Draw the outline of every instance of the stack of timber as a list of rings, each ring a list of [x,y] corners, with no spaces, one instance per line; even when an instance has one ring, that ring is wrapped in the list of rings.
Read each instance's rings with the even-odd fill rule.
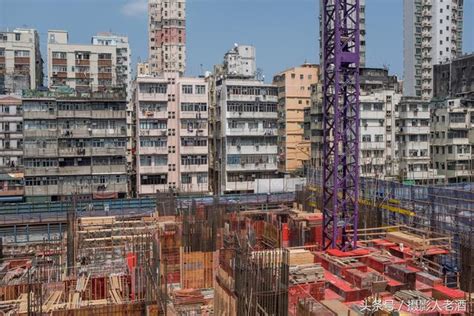
[[[429,240],[427,240],[416,235],[404,232],[396,231],[398,232],[388,232],[385,238],[386,240],[399,244],[403,244],[403,245],[416,250],[420,250],[424,249],[430,245],[430,244]]]
[[[301,249],[289,249],[289,265],[292,266],[310,264],[314,263],[314,256],[309,250]]]

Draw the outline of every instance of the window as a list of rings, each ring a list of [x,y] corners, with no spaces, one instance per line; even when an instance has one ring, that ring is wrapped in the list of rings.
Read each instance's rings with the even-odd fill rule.
[[[301,81],[302,80],[304,79],[304,75],[302,73],[300,76]]]
[[[15,33],[15,39],[16,41],[20,41],[21,37],[21,34],[19,33]]]
[[[362,137],[362,141],[365,142],[371,142],[371,135],[363,135]]]
[[[191,85],[183,85],[182,88],[182,92],[185,94],[192,94],[193,92],[193,86]]]
[[[206,173],[198,173],[197,176],[197,183],[199,184],[203,184],[208,183],[208,174]]]
[[[293,72],[291,75],[292,80],[293,78],[294,80],[296,76]]]
[[[181,176],[181,180],[182,184],[191,184],[192,182],[192,176],[189,174],[182,174]]]
[[[205,85],[196,85],[196,94],[204,94],[206,93],[206,89]]]
[[[30,52],[26,50],[15,50],[14,55],[14,57],[29,57],[30,53],[29,55]]]
[[[375,135],[375,142],[383,142],[383,135]]]

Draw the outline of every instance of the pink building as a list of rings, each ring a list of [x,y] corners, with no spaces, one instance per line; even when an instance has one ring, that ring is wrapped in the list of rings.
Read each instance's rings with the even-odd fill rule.
[[[203,78],[192,78],[180,77],[178,73],[166,73],[161,76],[139,76],[136,81],[135,105],[136,109],[136,184],[137,195],[149,195],[158,192],[170,191],[188,193],[208,192],[208,93],[207,85]]]

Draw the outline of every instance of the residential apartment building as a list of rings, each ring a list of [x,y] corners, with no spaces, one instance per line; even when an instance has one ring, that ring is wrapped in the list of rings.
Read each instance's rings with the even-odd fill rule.
[[[149,48],[148,61],[150,65],[150,72],[153,74],[160,74],[166,72],[177,72],[184,75],[186,64],[186,0],[148,0],[148,28]]]
[[[400,88],[396,76],[389,75],[387,69],[371,68],[360,68],[360,140],[359,144],[360,152],[360,175],[364,177],[376,177],[386,179],[395,178],[398,174],[398,161],[396,155],[395,129],[396,115],[395,106],[401,98]],[[311,108],[306,110],[305,127],[305,137],[311,141],[311,166],[321,169],[323,160],[323,128],[322,84],[312,84]]]
[[[278,92],[278,112],[279,116],[278,125],[278,142],[279,146],[278,151],[279,156],[278,165],[279,171],[283,173],[292,173],[303,169],[303,165],[310,159],[310,141],[304,138],[304,110],[311,107],[311,85],[318,82],[319,72],[319,66],[312,64],[303,64],[303,65],[286,70],[274,76],[273,80],[273,84],[277,86]]]
[[[474,97],[474,53],[464,55],[454,59],[451,62],[435,65],[433,70],[434,88],[433,98],[438,99],[443,99],[447,97],[457,98],[455,97],[466,97],[470,98]]]
[[[398,145],[397,152],[397,157],[399,161],[399,176],[401,180],[408,183],[425,184],[442,181],[443,177],[438,175],[436,170],[431,168],[430,145],[430,117],[429,102],[416,97],[403,97],[399,104],[395,106],[398,113],[396,121],[396,141]]]
[[[464,0],[446,0],[442,1],[424,0],[404,0],[403,8],[404,12],[404,83],[403,92],[405,96],[412,96],[421,97],[425,100],[429,100],[433,95],[433,66],[452,59],[462,54],[463,14],[463,6]]]
[[[22,90],[29,89],[35,89],[43,85],[43,62],[40,50],[39,36],[36,30],[32,29],[26,29],[18,28],[11,31],[0,31],[0,94],[21,94]]]
[[[360,8],[359,15],[360,21],[359,19],[360,35],[360,67],[365,67],[366,63],[366,20],[365,9],[366,7],[365,0],[359,0],[359,4]],[[319,43],[320,47],[320,65],[324,65],[322,51],[323,53],[323,40],[324,36],[323,31],[324,30],[323,23],[323,12],[324,0],[319,0],[319,33],[320,39]],[[354,4],[354,2],[356,1],[352,0]]]
[[[248,79],[223,78],[216,81],[216,102],[214,112],[213,135],[214,160],[211,165],[211,174],[214,192],[217,194],[254,192],[255,179],[265,179],[278,178],[278,131],[277,127],[278,117],[278,93],[276,87],[258,80]]]
[[[123,198],[127,196],[128,188],[126,154],[127,128],[126,121],[126,95],[122,89],[112,92],[101,92],[89,93],[85,95],[35,92],[25,95],[23,100],[24,142],[25,194],[27,201],[53,201],[70,199],[74,194],[79,199]]]
[[[22,102],[20,98],[13,96],[0,95],[0,202],[18,202],[22,201],[23,195],[23,170],[22,166],[23,150],[23,137],[22,130],[23,126],[22,109]]]
[[[136,191],[139,196],[152,195],[157,192],[196,193],[209,193],[208,173],[209,169],[208,148],[208,89],[204,78],[192,78],[180,77],[178,73],[167,73],[160,76],[138,76],[136,80],[137,89],[135,102],[136,110]]]
[[[61,30],[49,30],[48,35],[48,86],[52,89],[56,89],[64,86],[68,86],[79,92],[102,91],[115,87],[120,87],[131,93],[130,86],[131,82],[131,61],[130,50],[127,37],[115,35],[107,33],[100,33],[92,38],[92,44],[73,44],[69,43],[68,32]]]
[[[252,78],[256,79],[257,75],[256,58],[256,51],[255,47],[248,45],[242,45],[234,44],[234,47],[230,50],[224,55],[223,71],[229,74],[233,77],[238,78]]]
[[[470,182],[474,181],[474,168],[473,155],[474,143],[469,140],[469,133],[474,131],[474,101],[469,99],[454,98],[448,99],[441,101],[432,101],[431,120],[431,153],[432,167],[437,170],[438,174],[445,176],[445,181],[449,183]]]

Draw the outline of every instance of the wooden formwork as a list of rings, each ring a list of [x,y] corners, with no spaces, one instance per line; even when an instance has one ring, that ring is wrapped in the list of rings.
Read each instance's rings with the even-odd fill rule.
[[[181,247],[180,250],[180,260],[181,282],[181,287],[184,289],[192,289],[211,288],[213,285],[213,278],[214,274],[213,270],[214,264],[213,262],[214,258],[214,252],[187,252],[185,248]]]

